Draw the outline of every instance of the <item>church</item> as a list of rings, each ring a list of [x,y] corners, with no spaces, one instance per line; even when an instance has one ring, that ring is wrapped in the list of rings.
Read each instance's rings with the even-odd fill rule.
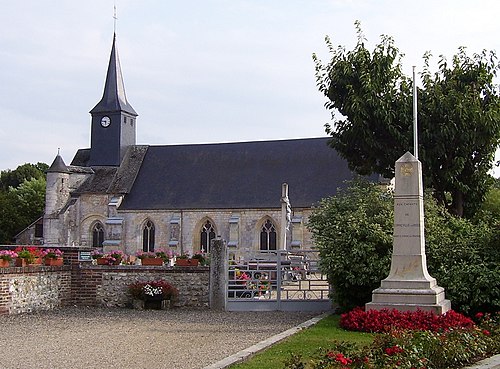
[[[209,252],[211,240],[218,236],[224,239],[233,257],[249,251],[284,249],[296,250],[313,248],[311,233],[307,230],[307,222],[313,208],[321,199],[336,194],[336,189],[354,177],[345,161],[327,144],[328,137],[316,138],[207,144],[165,145],[136,145],[136,132],[138,124],[138,114],[127,99],[114,34],[102,99],[91,111],[91,147],[78,150],[68,166],[58,154],[47,172],[46,205],[43,221],[44,245],[49,246],[81,246],[102,247],[106,250],[121,250],[130,255],[140,250],[151,251],[161,248],[179,254],[184,253]]]

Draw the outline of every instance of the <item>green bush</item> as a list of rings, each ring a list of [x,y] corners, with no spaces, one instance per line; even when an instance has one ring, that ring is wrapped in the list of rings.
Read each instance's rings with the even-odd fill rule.
[[[366,181],[356,180],[351,183],[349,187],[339,190],[337,195],[323,200],[310,217],[308,227],[312,231],[315,242],[319,249],[322,268],[326,273],[333,288],[333,300],[344,310],[349,310],[356,306],[362,305],[371,300],[372,290],[380,286],[380,280],[389,274],[392,245],[393,207],[392,195],[382,191],[379,187]]]
[[[393,217],[393,196],[378,185],[358,180],[350,183],[346,189],[340,190],[336,196],[323,200],[313,212],[308,224],[320,253],[322,267],[334,290],[332,298],[342,311],[347,311],[356,306],[361,306],[370,301],[372,291],[380,286],[380,281],[388,276],[392,249]],[[430,194],[426,194],[425,201],[426,244],[427,264],[430,273],[446,291],[446,297],[452,301],[453,309],[470,315],[479,311],[496,311],[500,309],[500,224],[497,220],[500,216],[491,216],[491,212],[479,213],[475,219],[469,220],[450,215],[443,206],[438,206]]]
[[[499,226],[494,217],[485,216],[486,212],[472,220],[456,217],[451,215],[443,208],[437,205],[429,195],[425,203],[426,245],[427,262],[430,274],[438,280],[439,285],[445,287],[447,296],[452,302],[453,308],[469,315],[482,311],[496,311],[500,309],[500,237]]]

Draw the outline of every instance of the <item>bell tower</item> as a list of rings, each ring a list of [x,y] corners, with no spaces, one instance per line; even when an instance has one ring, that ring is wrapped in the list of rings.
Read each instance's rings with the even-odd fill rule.
[[[138,114],[127,101],[125,91],[123,79],[118,54],[116,48],[116,34],[114,34],[112,46],[103,94],[101,101],[90,111],[91,117],[91,146],[88,166],[119,166],[127,148],[136,144],[136,118]]]

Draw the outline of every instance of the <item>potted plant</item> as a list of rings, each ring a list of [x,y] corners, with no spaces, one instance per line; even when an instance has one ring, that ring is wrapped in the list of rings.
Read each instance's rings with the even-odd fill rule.
[[[163,308],[167,307],[165,301],[169,301],[169,303],[177,297],[178,290],[165,280],[152,280],[154,281],[136,282],[128,286],[128,292],[134,301],[134,306],[142,308]]]
[[[156,256],[162,258],[164,263],[167,264],[173,258],[173,254],[171,250],[166,250],[162,248],[158,248],[160,249],[155,250]]]
[[[206,253],[200,252],[196,252],[192,257],[192,259],[197,259],[199,263],[199,265],[201,265],[203,266],[208,264],[208,258]]]
[[[193,259],[191,258],[189,253],[187,252],[186,252],[176,257],[176,260],[175,265],[178,266],[197,266],[199,262],[199,260],[197,259]]]
[[[11,250],[0,250],[0,267],[9,267],[12,260],[18,257],[17,253]]]
[[[50,266],[62,266],[63,264],[63,253],[61,250],[54,248],[50,248],[42,250],[41,255],[43,259],[45,265]]]
[[[104,256],[107,257],[110,261],[110,266],[111,264],[115,265],[119,265],[126,257],[126,255],[120,250],[112,250],[114,251],[110,251],[107,255]]]
[[[97,259],[97,264],[102,265],[120,265],[120,264],[125,257],[126,255],[120,250],[114,250],[109,252],[105,253],[101,257]]]
[[[95,259],[95,264],[100,265],[106,265],[108,264],[108,260],[106,259],[104,259],[104,251],[101,249],[96,249],[92,251],[91,256],[94,261]]]
[[[118,265],[125,259],[126,255],[120,250],[115,250],[108,252],[103,252],[103,250],[97,249],[92,252],[92,258],[96,260],[97,265]]]
[[[162,266],[164,261],[160,256],[158,256],[156,252],[150,252],[138,251],[135,255],[141,260],[141,264],[143,265],[156,266]]]
[[[16,262],[16,266],[23,267],[29,265],[37,264],[41,264],[40,254],[40,250],[35,247],[23,247],[19,246],[14,250],[17,254]],[[40,260],[40,262],[37,261]]]

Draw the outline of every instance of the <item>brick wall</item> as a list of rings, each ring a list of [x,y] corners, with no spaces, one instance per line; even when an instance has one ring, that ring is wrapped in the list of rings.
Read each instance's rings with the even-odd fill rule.
[[[0,269],[0,314],[14,314],[46,310],[57,308],[72,303],[71,280],[72,282],[70,266],[58,267],[52,267],[38,266],[21,268],[13,267]]]

